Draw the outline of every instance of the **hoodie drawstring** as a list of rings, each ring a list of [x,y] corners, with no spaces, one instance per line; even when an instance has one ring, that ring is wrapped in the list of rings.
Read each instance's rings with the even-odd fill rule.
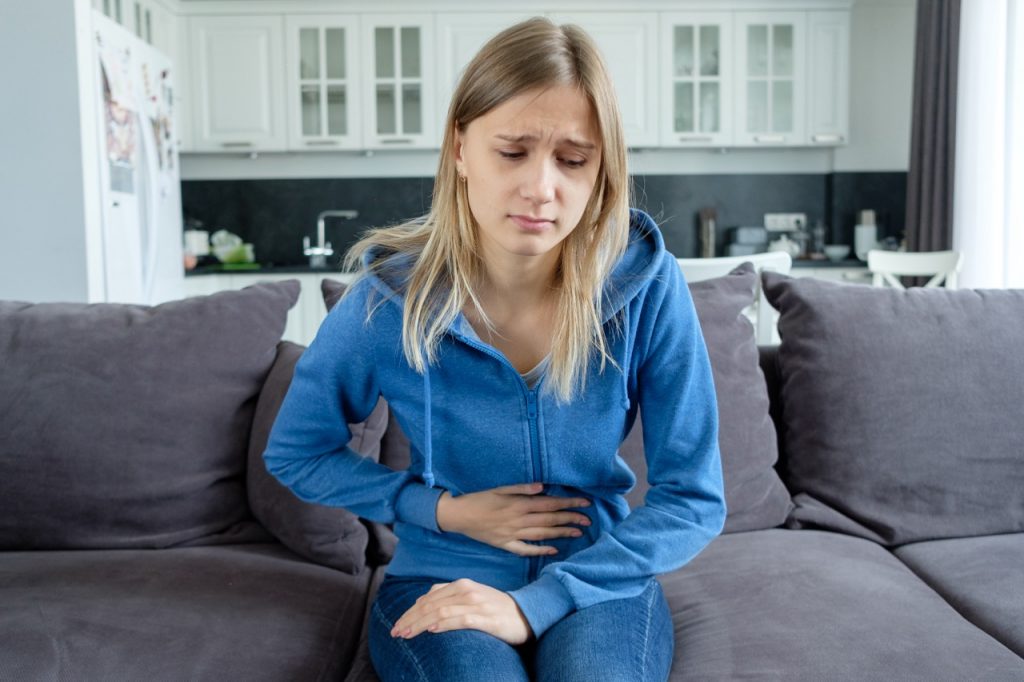
[[[435,480],[432,468],[432,425],[431,392],[429,361],[424,350],[425,367],[423,375],[424,406],[425,439],[424,456],[424,466],[423,475],[424,483],[429,487],[434,487]]]
[[[630,309],[628,301],[624,308],[624,325],[623,329],[624,337],[624,357],[621,364],[622,378],[622,399],[621,403],[624,409],[628,411],[631,405],[628,392],[628,378],[630,362],[631,362],[633,337],[631,333],[630,320]]]

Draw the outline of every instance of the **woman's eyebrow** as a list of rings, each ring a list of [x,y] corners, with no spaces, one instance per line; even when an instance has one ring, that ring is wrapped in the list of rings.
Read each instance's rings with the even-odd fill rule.
[[[530,134],[516,135],[509,135],[497,134],[495,138],[512,143],[535,142],[538,140],[538,136]],[[585,150],[592,150],[596,149],[596,145],[587,141],[570,138],[562,138],[558,144],[564,144]]]

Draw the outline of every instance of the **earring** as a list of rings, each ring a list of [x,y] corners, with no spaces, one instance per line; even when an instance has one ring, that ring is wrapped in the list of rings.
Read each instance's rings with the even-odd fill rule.
[[[467,180],[467,176],[461,173],[459,173],[459,178],[461,182],[465,183]]]

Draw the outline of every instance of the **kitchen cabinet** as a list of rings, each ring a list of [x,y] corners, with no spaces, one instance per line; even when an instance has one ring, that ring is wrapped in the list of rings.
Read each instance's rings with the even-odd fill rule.
[[[439,146],[435,106],[436,80],[432,14],[381,14],[361,16],[364,74],[363,96],[365,124],[363,134],[363,147],[367,149],[435,148]]]
[[[520,21],[530,18],[534,14],[528,13],[494,13],[490,12],[460,13],[437,13],[435,22],[438,48],[437,69],[437,88],[438,96],[435,108],[438,125],[443,126],[451,98],[466,66],[487,41],[502,30]]]
[[[346,273],[303,273],[295,274],[253,273],[237,274],[233,273],[194,275],[185,278],[185,290],[188,297],[211,294],[228,290],[238,290],[251,285],[267,281],[276,282],[292,279],[300,280],[301,289],[298,301],[289,312],[283,339],[307,346],[312,342],[327,312],[323,302],[320,287],[321,279],[329,278],[345,282],[351,281],[353,275]]]
[[[736,95],[738,114],[734,142],[735,146],[788,146],[805,144],[805,86],[806,48],[805,41],[806,15],[801,12],[737,12],[735,16],[735,37],[737,64]]]
[[[632,11],[628,12],[592,12],[550,13],[549,17],[558,24],[569,23],[577,24],[591,36],[602,54],[616,92],[622,119],[627,147],[656,147],[659,143],[658,112],[658,14]]]
[[[362,144],[361,110],[359,103],[361,65],[359,59],[358,15],[299,15],[286,17],[286,74],[288,145],[290,149],[308,151],[361,148]]]
[[[204,16],[189,17],[189,26],[192,76],[190,80],[193,102],[192,151],[226,152],[285,151],[287,144],[284,80],[283,17],[279,15]]]
[[[733,140],[733,83],[735,71],[733,60],[733,24],[731,12],[713,13],[667,13],[661,15],[662,32],[660,37],[661,49],[661,145],[667,147],[712,146],[731,147]]]
[[[303,14],[282,2],[268,0],[261,14],[193,9],[159,40],[174,43],[178,67],[180,151],[188,152],[438,149],[451,95],[464,67],[481,46],[496,33],[534,13],[477,11],[471,3],[452,2],[432,13],[379,12],[371,5],[345,5],[345,13]],[[604,54],[618,98],[628,147],[635,148],[834,146],[848,142],[850,9],[844,0],[821,0],[800,11],[770,8],[749,12],[749,2],[721,3],[715,11],[659,12],[657,3],[637,6],[651,11],[575,11],[570,6],[546,12],[557,23],[577,23],[589,32]],[[122,3],[122,14],[159,0],[92,0],[98,5]]]
[[[847,143],[849,129],[850,13],[841,11],[807,12],[808,51],[807,49],[807,145],[833,145]]]

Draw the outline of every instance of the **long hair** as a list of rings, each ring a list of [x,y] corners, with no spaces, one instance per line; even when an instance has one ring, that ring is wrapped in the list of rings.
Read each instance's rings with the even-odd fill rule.
[[[347,252],[345,269],[357,270],[369,248],[380,254],[358,276],[389,270],[399,258],[414,265],[401,280],[401,292],[405,296],[402,338],[404,354],[411,366],[421,373],[437,359],[439,341],[467,302],[471,302],[486,325],[494,330],[475,293],[483,274],[476,223],[471,213],[465,184],[459,181],[455,160],[455,139],[472,121],[525,91],[560,85],[575,87],[586,96],[595,113],[601,137],[601,161],[595,185],[579,223],[562,242],[557,277],[557,319],[544,389],[566,403],[583,390],[592,355],[599,356],[601,371],[612,359],[602,325],[603,284],[626,249],[629,230],[629,180],[621,118],[608,72],[597,47],[583,29],[571,24],[559,26],[544,18],[533,18],[506,29],[491,39],[467,66],[452,97],[447,116],[430,211],[426,216],[399,225],[371,230]]]

